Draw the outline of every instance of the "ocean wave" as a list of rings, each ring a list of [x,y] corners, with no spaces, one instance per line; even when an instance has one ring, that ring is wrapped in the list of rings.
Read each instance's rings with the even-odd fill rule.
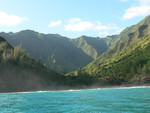
[[[61,90],[49,90],[43,91],[45,90],[41,91],[43,90],[37,91],[30,91],[18,92],[14,92],[0,93],[1,94],[14,94],[27,93],[38,93],[51,92],[66,92],[79,91],[91,90],[95,90],[106,89],[128,89],[141,88],[150,88],[150,86],[135,86],[125,87],[121,87],[117,86],[119,87],[115,86],[117,87],[105,87],[101,88],[103,87],[99,88],[95,88],[81,89],[75,89]]]
[[[141,88],[149,88],[150,86],[133,86],[129,87],[117,87],[113,89],[128,89]]]

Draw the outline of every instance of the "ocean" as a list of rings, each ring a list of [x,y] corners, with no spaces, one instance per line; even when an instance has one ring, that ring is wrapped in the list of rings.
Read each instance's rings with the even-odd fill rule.
[[[78,90],[55,91],[44,91],[34,92],[2,93],[0,95],[0,113],[150,113],[150,88],[148,87],[133,87],[131,88],[114,88],[98,89]]]

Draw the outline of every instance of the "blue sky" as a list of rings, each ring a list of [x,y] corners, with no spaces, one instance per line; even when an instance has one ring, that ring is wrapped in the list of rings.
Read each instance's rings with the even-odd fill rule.
[[[96,36],[103,37],[110,35],[116,34],[120,32],[125,28],[135,24],[142,20],[146,16],[150,14],[150,0],[0,0],[0,32],[4,31],[5,32],[17,32],[22,30],[29,29],[37,31],[41,33],[55,33],[72,38],[75,38],[84,35],[96,37]]]

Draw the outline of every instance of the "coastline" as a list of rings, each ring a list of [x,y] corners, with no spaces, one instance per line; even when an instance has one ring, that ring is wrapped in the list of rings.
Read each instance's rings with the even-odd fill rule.
[[[122,86],[108,86],[98,87],[94,87],[80,88],[75,88],[61,89],[46,90],[37,90],[33,91],[35,90],[31,91],[21,91],[7,92],[0,92],[0,94],[11,94],[26,93],[39,93],[42,92],[40,93],[45,92],[57,92],[55,91],[59,92],[60,90],[60,92],[73,91],[78,91],[93,90],[108,89],[127,89],[142,88],[150,88],[150,85],[138,85],[126,86],[120,85]]]

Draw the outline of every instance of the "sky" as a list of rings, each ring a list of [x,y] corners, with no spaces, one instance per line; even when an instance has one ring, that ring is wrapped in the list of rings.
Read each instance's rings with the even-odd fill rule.
[[[48,33],[57,34],[71,38],[76,38],[82,35],[90,36],[95,37],[105,37],[105,36],[118,34],[125,28],[136,24],[146,17],[146,16],[150,15],[150,0],[0,0],[0,32],[17,32],[28,29],[47,34]]]

